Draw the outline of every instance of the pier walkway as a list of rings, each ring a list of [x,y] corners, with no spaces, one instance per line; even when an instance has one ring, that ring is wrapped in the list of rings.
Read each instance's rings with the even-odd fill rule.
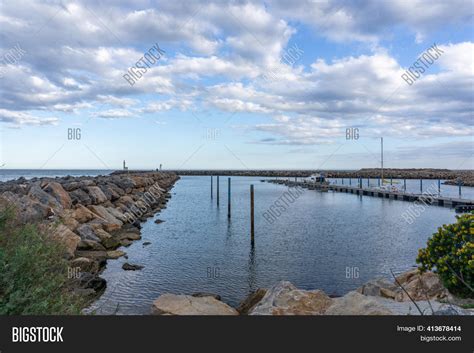
[[[285,185],[289,187],[294,187],[298,186],[312,190],[327,191],[331,190],[337,192],[349,193],[359,195],[376,197],[413,202],[418,201],[429,204],[447,207],[463,207],[463,209],[474,209],[474,200],[448,197],[444,197],[437,194],[423,193],[419,194],[409,193],[402,191],[395,191],[383,190],[372,187],[365,187],[338,185],[333,184],[327,185],[323,185],[305,181],[295,181],[276,179],[278,180],[265,180],[267,182]]]

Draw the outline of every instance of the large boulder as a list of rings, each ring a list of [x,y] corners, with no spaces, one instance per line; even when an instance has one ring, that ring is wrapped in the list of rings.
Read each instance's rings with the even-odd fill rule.
[[[98,186],[90,186],[86,187],[87,192],[92,201],[92,204],[96,205],[99,204],[103,203],[107,201],[107,197],[106,196]]]
[[[64,225],[60,224],[52,230],[52,238],[62,244],[66,250],[66,254],[67,258],[73,258],[76,250],[81,241],[81,238]]]
[[[139,240],[141,239],[141,235],[135,232],[131,232],[126,230],[121,230],[121,231],[116,233],[115,236],[117,239],[122,240],[126,239],[129,240],[136,241],[134,240]]]
[[[106,210],[112,215],[119,220],[124,223],[127,222],[127,218],[122,211],[114,207],[107,207]]]
[[[263,298],[249,313],[251,315],[318,315],[323,314],[332,303],[332,299],[323,292],[319,290],[309,290],[309,291],[297,289],[294,285],[287,281],[281,281],[268,290]]]
[[[75,218],[75,214],[74,210],[70,209],[66,209],[61,213],[60,217],[60,221],[70,229],[73,231],[75,231],[79,225],[79,223]]]
[[[100,251],[104,251],[106,250],[104,246],[100,243],[96,241],[90,240],[81,240],[78,245],[77,248],[79,250],[87,250]]]
[[[77,221],[81,223],[85,223],[97,217],[94,213],[84,206],[80,204],[79,203],[74,211],[74,217]]]
[[[351,291],[344,296],[339,298],[335,298],[332,305],[326,311],[325,315],[422,315],[443,315],[454,314],[454,312],[461,313],[464,315],[473,315],[468,311],[460,308],[454,305],[442,303],[437,301],[419,300],[414,303],[410,301],[398,302],[392,299],[375,296],[366,296],[355,291]]]
[[[102,229],[98,228],[94,230],[96,235],[99,237],[102,244],[106,249],[113,249],[117,248],[120,244],[120,239],[111,235],[111,234]]]
[[[61,207],[61,204],[51,195],[46,192],[41,188],[39,183],[35,183],[33,184],[32,184],[28,193],[28,197],[29,196],[44,205],[57,209]]]
[[[113,183],[116,185],[126,193],[130,193],[136,186],[135,182],[130,178],[124,177],[113,178]]]
[[[255,291],[249,294],[245,300],[241,302],[237,308],[237,310],[241,315],[245,315],[249,313],[263,298],[268,290],[261,288],[260,288]]]
[[[88,206],[89,210],[99,217],[106,221],[108,223],[117,224],[120,228],[123,224],[123,222],[118,219],[111,214],[104,206],[98,205],[92,205]]]
[[[399,276],[397,279],[406,291],[399,291],[395,298],[398,301],[423,300],[443,299],[447,297],[449,293],[442,283],[438,275],[432,272],[419,273],[418,271],[405,276]]]
[[[81,189],[77,189],[75,190],[74,190],[69,193],[73,204],[88,205],[92,204],[92,200],[88,193]]]
[[[224,303],[210,296],[200,297],[195,297],[187,295],[163,294],[153,302],[152,313],[156,315],[185,315],[189,316],[196,315],[238,315],[238,313],[235,309]]]
[[[90,240],[98,242],[100,242],[100,238],[97,235],[93,226],[89,224],[81,224],[76,230],[76,231],[80,236],[82,240]]]
[[[402,290],[398,286],[391,282],[387,279],[383,278],[380,278],[369,281],[356,290],[363,295],[372,296],[380,296],[388,298],[394,299],[399,291]]]
[[[43,190],[48,193],[52,195],[61,205],[63,208],[67,209],[71,208],[72,202],[72,201],[69,195],[58,182],[48,182],[44,188]]]
[[[63,186],[62,184],[63,189],[69,192],[70,192],[77,189],[81,186],[79,182],[75,181],[71,182],[64,183]]]
[[[363,295],[355,291],[352,291],[342,297],[333,299],[333,303],[327,309],[325,313],[327,315],[393,315],[392,311],[378,302],[376,297]]]
[[[52,208],[37,201],[27,196],[19,196],[8,191],[2,194],[2,199],[6,199],[9,204],[14,206],[18,220],[23,224],[40,222],[52,214]]]

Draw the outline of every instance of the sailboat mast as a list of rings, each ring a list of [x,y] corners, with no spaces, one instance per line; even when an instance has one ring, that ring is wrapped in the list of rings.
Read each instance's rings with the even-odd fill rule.
[[[384,179],[383,174],[383,137],[381,137],[381,185],[383,186]]]

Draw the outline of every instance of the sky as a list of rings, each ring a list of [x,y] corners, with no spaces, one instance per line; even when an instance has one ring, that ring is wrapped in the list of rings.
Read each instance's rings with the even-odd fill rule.
[[[384,166],[390,168],[428,168],[473,169],[474,33],[473,20],[474,2],[469,0],[437,1],[406,0],[222,1],[87,1],[37,1],[3,0],[0,4],[0,167],[6,169],[120,169],[124,160],[131,169],[195,169],[355,169],[380,167],[380,137],[384,138]],[[127,76],[144,56],[149,60],[134,81]],[[424,68],[408,80],[401,75],[416,64]]]

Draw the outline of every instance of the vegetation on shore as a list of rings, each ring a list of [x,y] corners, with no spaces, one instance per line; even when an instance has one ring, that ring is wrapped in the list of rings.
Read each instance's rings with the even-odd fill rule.
[[[434,270],[440,277],[445,287],[453,294],[466,298],[474,298],[474,213],[456,216],[457,222],[453,224],[445,225],[439,227],[437,232],[428,240],[427,247],[419,250],[417,261],[420,265],[420,271]]]
[[[16,220],[14,210],[8,207],[3,207],[0,211],[0,315],[54,315],[79,314],[84,304],[82,299],[71,291],[68,278],[68,262],[63,258],[64,250],[60,244],[50,239],[47,234],[43,234],[36,225],[20,225]]]

